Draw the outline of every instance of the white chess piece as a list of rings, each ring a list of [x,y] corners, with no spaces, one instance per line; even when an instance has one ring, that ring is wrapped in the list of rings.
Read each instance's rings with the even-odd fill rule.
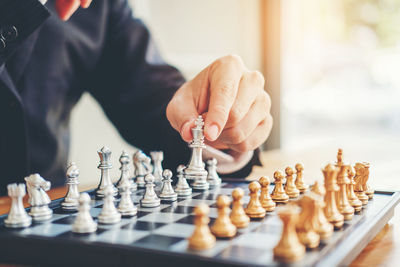
[[[34,221],[42,221],[50,219],[52,216],[53,211],[47,206],[51,201],[46,192],[50,189],[51,185],[49,181],[44,180],[40,175],[36,173],[24,178],[26,182],[27,189],[29,197],[28,201],[31,206],[29,214]]]
[[[154,168],[153,169],[153,175],[155,178],[155,183],[159,183],[162,182],[162,174],[163,170],[162,163],[164,157],[163,155],[163,151],[153,151],[149,153],[153,161]]]
[[[121,215],[125,217],[129,217],[133,216],[137,214],[137,207],[134,206],[131,196],[131,192],[130,187],[131,185],[129,180],[126,180],[119,186],[121,198],[119,203],[118,210],[121,214]]]
[[[121,174],[120,178],[117,184],[117,187],[120,192],[121,192],[121,185],[125,184],[125,183],[127,180],[130,184],[130,191],[132,191],[132,192],[137,190],[137,185],[130,177],[129,167],[130,161],[128,153],[125,151],[123,151],[119,159],[121,166],[120,168]]]
[[[97,224],[93,219],[90,213],[90,196],[86,193],[82,193],[79,198],[79,203],[78,212],[75,220],[72,226],[72,232],[77,233],[91,233],[96,231],[97,229]]]
[[[163,183],[161,193],[159,197],[160,197],[160,199],[167,201],[176,201],[177,199],[177,194],[174,190],[172,186],[172,179],[171,179],[173,174],[172,173],[169,169],[165,169],[162,174],[163,178]]]
[[[109,174],[109,170],[112,168],[111,159],[111,151],[108,147],[104,146],[101,150],[97,151],[98,154],[100,158],[100,163],[97,168],[101,170],[101,175],[100,182],[96,191],[96,197],[101,198],[105,197],[105,193],[104,191],[110,186],[113,191],[112,195],[114,196],[117,195],[118,190],[115,188],[112,182]]]
[[[79,195],[78,186],[79,182],[78,180],[79,174],[79,170],[74,162],[73,162],[68,166],[66,174],[67,178],[67,182],[66,183],[68,187],[68,190],[63,202],[61,203],[62,209],[67,210],[77,210],[79,205]]]
[[[154,177],[152,174],[148,174],[145,176],[146,188],[145,193],[143,197],[140,201],[142,207],[146,207],[151,208],[160,206],[160,200],[157,195],[154,189]]]
[[[184,197],[189,196],[192,194],[192,190],[189,185],[184,176],[184,172],[185,166],[183,165],[179,165],[177,168],[177,175],[178,179],[177,186],[175,190],[179,197]]]
[[[114,203],[114,191],[113,187],[109,186],[104,189],[103,207],[98,217],[98,219],[99,223],[104,224],[113,224],[117,223],[121,221],[121,215],[117,210]]]
[[[24,184],[18,184],[14,183],[7,186],[8,194],[11,199],[11,207],[8,216],[4,221],[6,227],[11,228],[22,228],[30,226],[32,221],[31,217],[28,215],[23,206],[22,198],[26,195]]]
[[[211,186],[216,187],[214,186],[219,186],[221,183],[221,179],[218,174],[217,171],[217,160],[214,158],[207,160],[207,168],[208,172],[207,181],[210,185]]]

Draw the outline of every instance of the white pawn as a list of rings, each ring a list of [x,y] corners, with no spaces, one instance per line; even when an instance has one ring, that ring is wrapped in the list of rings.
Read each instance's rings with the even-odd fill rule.
[[[67,182],[66,183],[68,187],[68,190],[63,202],[61,203],[62,209],[67,210],[77,210],[77,209],[79,205],[79,195],[78,186],[79,182],[78,180],[79,174],[79,170],[74,162],[73,162],[68,166],[66,174],[67,178]]]
[[[8,191],[8,195],[11,199],[11,207],[8,216],[4,221],[6,227],[13,228],[22,228],[30,226],[33,219],[28,215],[23,206],[22,198],[26,195],[24,184],[18,184],[14,183],[7,186]]]
[[[118,207],[118,211],[120,212],[122,216],[127,217],[131,217],[137,214],[137,207],[134,206],[131,196],[131,185],[129,180],[124,181],[126,182],[120,184],[119,190],[120,190],[121,199]]]
[[[119,161],[121,165],[120,169],[121,171],[120,179],[118,180],[117,187],[120,192],[121,192],[121,185],[125,183],[125,181],[128,181],[130,185],[130,189],[132,192],[137,190],[137,184],[131,179],[129,169],[130,159],[128,153],[125,151],[123,151],[119,159]]]
[[[146,186],[145,192],[143,197],[140,201],[142,207],[147,207],[149,208],[156,207],[160,206],[160,200],[157,195],[154,189],[154,176],[151,174],[147,174],[144,179],[146,183],[145,188]]]
[[[121,221],[121,215],[117,210],[114,203],[114,199],[113,195],[115,191],[114,192],[114,187],[111,186],[107,186],[104,190],[103,207],[98,217],[98,219],[99,223],[106,224],[113,224],[117,223]]]
[[[96,231],[97,229],[97,224],[93,219],[90,213],[90,196],[86,193],[82,193],[79,198],[79,203],[78,212],[75,220],[73,224],[72,225],[72,232],[77,233],[92,233]]]
[[[172,179],[171,179],[173,174],[172,174],[171,170],[167,169],[163,171],[163,183],[161,192],[160,197],[162,200],[169,201],[176,201],[177,199],[177,194],[174,190],[172,186]]]
[[[218,174],[217,171],[217,160],[214,158],[207,160],[207,168],[208,172],[207,181],[210,185],[211,186],[217,186],[221,184],[221,179]]]
[[[189,185],[187,181],[184,176],[184,169],[186,168],[185,165],[179,165],[177,168],[177,175],[178,179],[177,186],[175,191],[178,195],[180,197],[190,196],[192,194],[192,190]]]
[[[162,180],[162,174],[163,170],[162,165],[163,157],[163,151],[154,151],[149,153],[152,159],[154,167],[153,170],[153,174],[155,178],[155,183],[160,183]]]

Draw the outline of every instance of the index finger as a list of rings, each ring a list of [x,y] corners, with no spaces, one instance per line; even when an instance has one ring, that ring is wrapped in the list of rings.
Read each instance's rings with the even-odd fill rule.
[[[229,116],[229,114],[237,95],[239,83],[241,79],[244,69],[243,64],[240,58],[236,56],[227,56],[219,59],[210,66],[210,72],[209,76],[210,84],[209,89],[210,95],[207,118],[206,117],[204,132],[206,138],[211,141],[216,140],[225,126]]]

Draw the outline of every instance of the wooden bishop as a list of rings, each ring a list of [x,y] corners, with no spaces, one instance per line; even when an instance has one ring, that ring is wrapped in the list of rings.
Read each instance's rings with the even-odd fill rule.
[[[344,222],[344,218],[342,214],[338,211],[336,203],[336,199],[335,195],[339,188],[336,182],[337,175],[339,170],[334,166],[332,164],[328,164],[323,171],[325,182],[326,195],[325,196],[325,201],[326,207],[325,205],[324,211],[325,215],[329,222],[333,224],[335,228],[339,229],[343,226]]]
[[[350,220],[353,218],[354,214],[354,209],[350,204],[348,200],[347,193],[347,186],[350,182],[347,175],[348,171],[349,165],[342,164],[339,171],[337,178],[337,183],[339,187],[339,192],[338,190],[336,202],[337,202],[337,207],[340,213],[344,216],[344,220]]]

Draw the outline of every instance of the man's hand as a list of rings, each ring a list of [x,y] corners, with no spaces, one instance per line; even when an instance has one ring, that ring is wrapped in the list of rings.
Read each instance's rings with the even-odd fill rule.
[[[74,12],[81,6],[83,8],[88,8],[92,0],[56,0],[56,10],[60,18],[65,21],[69,19]]]
[[[205,117],[205,127],[204,133],[208,144],[218,149],[231,149],[238,152],[244,152],[253,150],[262,144],[269,135],[273,122],[270,112],[271,102],[269,95],[264,90],[265,81],[263,75],[256,71],[248,71],[239,56],[230,55],[217,60],[202,71],[192,80],[185,83],[176,93],[168,105],[166,113],[168,119],[173,128],[180,132],[182,138],[188,142],[192,139],[191,129],[194,125],[195,118],[200,114]]]

